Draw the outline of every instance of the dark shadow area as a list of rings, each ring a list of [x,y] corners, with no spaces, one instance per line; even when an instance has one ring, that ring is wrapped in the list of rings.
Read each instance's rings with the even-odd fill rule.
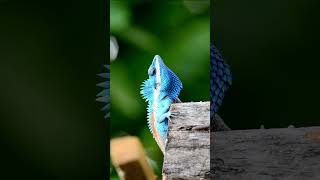
[[[318,104],[320,100],[320,78],[319,69],[320,65],[319,56],[320,24],[319,20],[320,14],[318,10],[320,4],[317,0],[300,1],[296,0],[292,1],[261,1],[247,0],[243,1],[227,0],[213,2],[211,27],[212,39],[226,61],[230,64],[233,75],[233,85],[226,95],[223,105],[219,113],[230,127],[232,129],[244,129],[259,128],[262,124],[267,128],[286,127],[291,124],[297,127],[314,126],[319,124]]]
[[[96,94],[102,90],[95,85],[104,80],[96,75],[104,71],[103,64],[108,63],[108,29],[107,25],[109,20],[106,1],[24,1],[0,0],[0,7],[0,136],[1,162],[0,179],[88,179],[104,179],[108,178],[109,146],[107,124],[104,119],[104,114],[99,109],[103,106],[95,101]]]

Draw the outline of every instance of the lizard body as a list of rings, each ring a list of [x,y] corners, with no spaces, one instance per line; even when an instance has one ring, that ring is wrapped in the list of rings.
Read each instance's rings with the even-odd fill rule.
[[[218,117],[216,113],[218,112],[219,108],[221,105],[224,98],[225,93],[231,85],[232,83],[232,76],[229,65],[224,61],[221,55],[214,45],[211,45],[210,50],[210,93],[211,97],[210,110],[211,119],[215,119],[212,126],[217,126],[212,129],[219,130],[227,130],[229,129],[224,123],[220,117]]]
[[[168,128],[168,121],[171,114],[169,110],[172,103],[179,101],[178,97],[180,92],[182,88],[182,84],[180,80],[164,63],[160,56],[156,55],[153,60],[148,70],[149,78],[142,83],[141,92],[143,98],[148,102],[147,111],[148,126],[162,152],[164,152]]]

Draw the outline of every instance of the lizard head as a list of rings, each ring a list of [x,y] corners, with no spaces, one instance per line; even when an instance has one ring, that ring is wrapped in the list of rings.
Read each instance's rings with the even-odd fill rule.
[[[180,80],[164,63],[162,59],[159,55],[156,55],[153,60],[148,70],[149,79],[145,80],[143,84],[141,93],[146,100],[152,100],[153,98],[154,93],[157,89],[159,95],[159,99],[163,99],[165,97],[169,97],[174,100],[177,98],[182,88],[182,84]]]

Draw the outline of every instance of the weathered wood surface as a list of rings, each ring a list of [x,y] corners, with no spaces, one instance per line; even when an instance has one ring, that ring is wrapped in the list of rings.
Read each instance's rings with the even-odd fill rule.
[[[313,180],[320,179],[320,127],[311,127],[307,128],[294,128],[272,129],[244,130],[213,132],[211,134],[211,167],[213,179],[220,180]]]
[[[203,179],[210,179],[210,135],[209,131],[210,127],[210,106],[209,102],[193,102],[191,103],[179,103],[171,105],[171,111],[173,116],[169,122],[168,140],[167,141],[163,169],[163,174],[167,180],[174,179],[188,179],[192,180]]]
[[[124,137],[116,138],[111,140],[111,156],[112,162],[116,169],[118,176],[123,180],[157,180],[152,169],[149,165],[142,144],[138,138],[133,136],[126,136]]]

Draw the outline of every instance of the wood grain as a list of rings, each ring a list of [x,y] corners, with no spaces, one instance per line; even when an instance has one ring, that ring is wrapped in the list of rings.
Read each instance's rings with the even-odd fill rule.
[[[194,180],[201,179],[210,179],[210,131],[209,133],[210,125],[210,106],[209,102],[192,102],[190,103],[179,103],[171,105],[171,111],[173,116],[169,122],[168,140],[167,141],[163,169],[163,174],[167,180],[174,179],[190,179]]]
[[[310,127],[306,128],[293,128],[271,129],[243,130],[224,131],[211,133],[211,166],[213,179],[220,180],[311,180],[320,179],[320,127]]]

